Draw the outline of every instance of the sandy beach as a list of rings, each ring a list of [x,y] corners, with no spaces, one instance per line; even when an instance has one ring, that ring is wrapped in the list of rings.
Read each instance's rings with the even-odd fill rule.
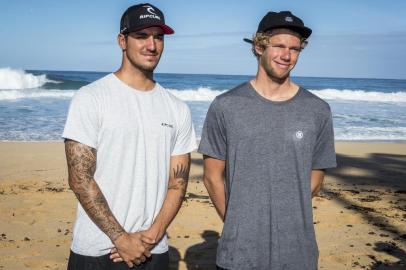
[[[397,143],[337,142],[336,147],[339,167],[328,172],[320,197],[313,198],[314,221],[320,254],[319,269],[406,269],[406,143]],[[68,185],[63,143],[59,142],[0,142],[0,149],[0,236],[0,269],[65,269],[71,240],[71,233],[76,211],[76,200]],[[216,243],[222,228],[222,224],[215,211],[202,182],[202,156],[194,152],[192,164],[191,177],[186,198],[180,212],[172,224],[168,232],[170,240],[171,269],[215,269],[215,259]]]

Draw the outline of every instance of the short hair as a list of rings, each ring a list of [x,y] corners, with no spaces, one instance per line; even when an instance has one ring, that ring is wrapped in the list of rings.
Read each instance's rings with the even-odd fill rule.
[[[253,36],[252,41],[252,51],[254,55],[258,60],[259,56],[255,49],[255,46],[262,47],[260,48],[265,49],[268,45],[269,47],[269,41],[270,37],[271,37],[278,34],[290,34],[295,36],[299,38],[301,42],[300,46],[302,51],[305,47],[306,47],[308,43],[307,39],[303,38],[299,33],[287,28],[278,28],[265,32],[258,32]]]

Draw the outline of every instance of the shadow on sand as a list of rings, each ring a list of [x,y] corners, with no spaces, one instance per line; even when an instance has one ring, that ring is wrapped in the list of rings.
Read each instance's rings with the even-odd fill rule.
[[[405,224],[406,220],[406,155],[396,155],[375,153],[365,157],[354,157],[338,154],[337,156],[338,168],[328,171],[328,175],[334,177],[338,184],[336,186],[327,184],[323,187],[322,194],[329,199],[333,199],[339,203],[344,207],[358,213],[371,225],[383,232],[393,239],[387,241],[375,243],[374,251],[387,253],[399,260],[395,263],[385,262],[379,261],[374,255],[368,255],[373,261],[372,269],[383,269],[387,270],[406,269],[406,252],[397,246],[396,242],[401,243],[406,243],[406,226],[397,226],[392,222],[395,220]],[[379,209],[365,206],[367,202],[379,201],[386,200],[384,205],[388,205],[389,209]],[[389,214],[391,209],[396,210],[397,214]],[[364,173],[353,173],[354,169],[360,170]],[[355,196],[343,196],[343,194],[357,195]]]
[[[204,241],[198,244],[192,246],[187,249],[185,255],[184,261],[186,262],[187,268],[189,270],[195,270],[199,269],[210,270],[215,270],[216,268],[215,262],[216,258],[216,253],[219,236],[218,232],[209,230],[205,230],[201,235]]]
[[[178,250],[172,246],[169,246],[169,269],[172,270],[178,270],[179,268],[179,262],[181,259],[181,258],[180,254]]]

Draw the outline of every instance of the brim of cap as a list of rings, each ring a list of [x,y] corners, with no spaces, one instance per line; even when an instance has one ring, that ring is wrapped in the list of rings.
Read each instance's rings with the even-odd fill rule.
[[[164,34],[169,34],[167,35],[174,34],[174,30],[170,27],[164,24],[163,25],[159,25],[157,26],[161,27],[162,30],[164,30]]]
[[[149,24],[139,27],[130,29],[126,32],[132,32],[140,30],[151,27],[159,27],[163,30],[164,34],[169,35],[174,34],[174,30],[172,28],[165,24]]]
[[[280,26],[274,26],[271,28],[267,30],[270,30],[280,28],[285,28],[290,29],[298,33],[305,39],[306,39],[311,35],[312,31],[310,28],[304,27],[298,27],[282,25]],[[244,41],[251,44],[253,43],[253,39],[243,38],[243,42]]]

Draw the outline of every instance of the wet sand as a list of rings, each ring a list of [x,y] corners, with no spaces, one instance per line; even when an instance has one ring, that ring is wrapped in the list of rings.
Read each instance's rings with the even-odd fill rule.
[[[320,254],[319,269],[406,269],[406,143],[386,143],[338,142],[336,145],[339,165],[337,169],[329,171],[319,197],[313,199],[314,221]],[[0,142],[0,149],[0,236],[0,269],[65,269],[71,240],[71,233],[76,211],[76,199],[68,187],[63,142]],[[222,225],[202,183],[202,160],[199,154],[193,153],[191,177],[186,198],[181,210],[168,231],[170,241],[171,269],[216,269],[214,264],[217,239],[221,231]]]

